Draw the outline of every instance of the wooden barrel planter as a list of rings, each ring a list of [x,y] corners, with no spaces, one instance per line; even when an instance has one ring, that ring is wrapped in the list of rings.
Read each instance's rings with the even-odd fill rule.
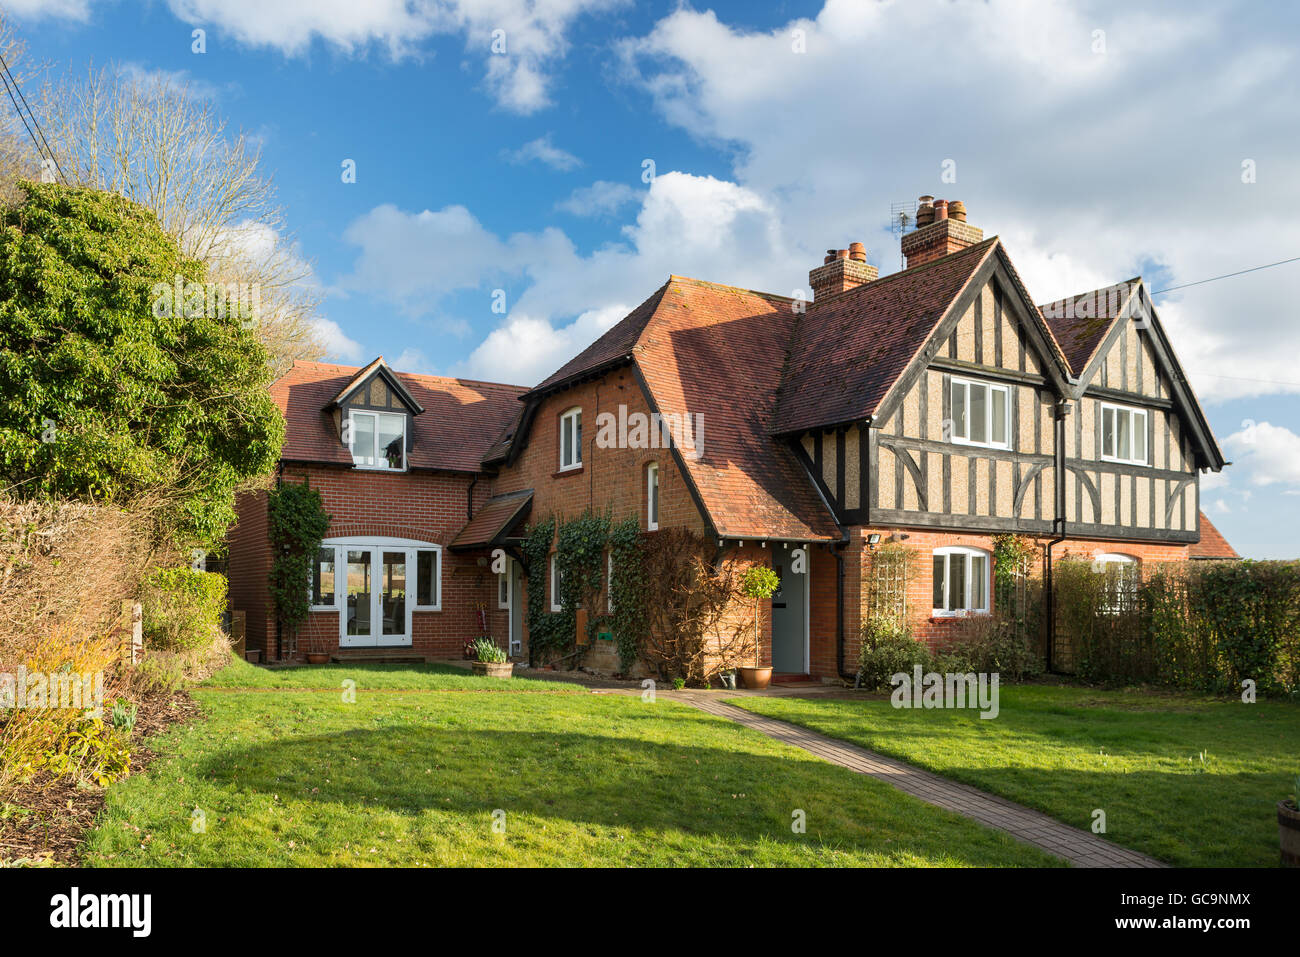
[[[472,669],[474,674],[497,678],[511,678],[513,669],[513,662],[494,662],[472,661]]]
[[[1278,804],[1278,816],[1281,862],[1283,867],[1300,867],[1300,811],[1292,807],[1285,801]]]

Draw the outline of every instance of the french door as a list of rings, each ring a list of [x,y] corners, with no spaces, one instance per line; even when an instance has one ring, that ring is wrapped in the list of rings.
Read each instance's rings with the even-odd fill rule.
[[[411,549],[377,546],[348,546],[340,550],[344,552],[346,590],[340,622],[340,647],[410,646],[412,642],[411,616],[412,598],[407,587],[411,569]]]

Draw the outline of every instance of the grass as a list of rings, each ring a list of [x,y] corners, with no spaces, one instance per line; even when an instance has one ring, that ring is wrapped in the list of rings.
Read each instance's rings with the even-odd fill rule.
[[[236,663],[194,693],[206,719],[173,728],[150,743],[158,757],[146,772],[111,786],[104,811],[84,850],[86,864],[111,866],[354,866],[525,865],[532,866],[711,865],[1050,866],[1061,862],[1001,834],[731,723],[682,705],[514,679],[507,686],[556,693],[487,693],[480,678],[430,667],[366,668],[354,704],[310,688],[338,686],[339,675],[322,668],[270,672]],[[806,833],[792,830],[796,810],[804,813]],[[504,834],[492,828],[497,811],[504,812]],[[382,687],[406,689],[404,694],[366,693]]]
[[[1067,824],[1089,829],[1095,809],[1105,811],[1105,838],[1178,866],[1277,866],[1279,854],[1275,804],[1287,795],[1300,768],[1300,707],[1289,701],[1260,701],[1254,704],[1135,690],[1105,692],[1071,687],[1017,686],[1001,688],[999,717],[981,720],[975,711],[894,709],[887,699],[803,700],[788,698],[739,698],[731,703],[887,754],[1041,810]]]
[[[509,681],[470,674],[468,670],[449,665],[423,664],[333,663],[324,665],[274,668],[259,667],[233,657],[230,664],[200,684],[200,688],[285,690],[289,689],[342,690],[347,679],[355,682],[357,690],[492,691],[587,694],[586,688],[559,681],[517,675]]]

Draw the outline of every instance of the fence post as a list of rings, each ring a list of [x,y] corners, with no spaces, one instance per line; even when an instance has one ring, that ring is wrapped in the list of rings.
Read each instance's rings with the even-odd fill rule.
[[[123,644],[122,657],[130,666],[139,663],[142,653],[142,607],[140,603],[124,600],[121,604],[121,612],[119,622],[119,629],[123,636]]]

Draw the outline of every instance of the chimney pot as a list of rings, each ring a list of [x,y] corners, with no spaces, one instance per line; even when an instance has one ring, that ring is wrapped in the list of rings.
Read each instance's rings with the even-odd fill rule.
[[[948,214],[950,218],[962,222],[966,222],[966,209],[963,201],[951,201],[948,206]]]
[[[849,258],[859,262],[866,262],[866,253],[864,244],[860,242],[852,242],[849,248]]]
[[[875,280],[878,276],[878,269],[867,263],[865,245],[860,242],[854,242],[846,249],[828,249],[822,264],[809,272],[809,283],[813,292],[814,302]]]
[[[947,220],[949,213],[947,200],[936,199],[933,204],[935,212],[935,220]]]
[[[848,249],[840,249],[836,251],[836,259],[844,260],[849,258],[849,253]]]

